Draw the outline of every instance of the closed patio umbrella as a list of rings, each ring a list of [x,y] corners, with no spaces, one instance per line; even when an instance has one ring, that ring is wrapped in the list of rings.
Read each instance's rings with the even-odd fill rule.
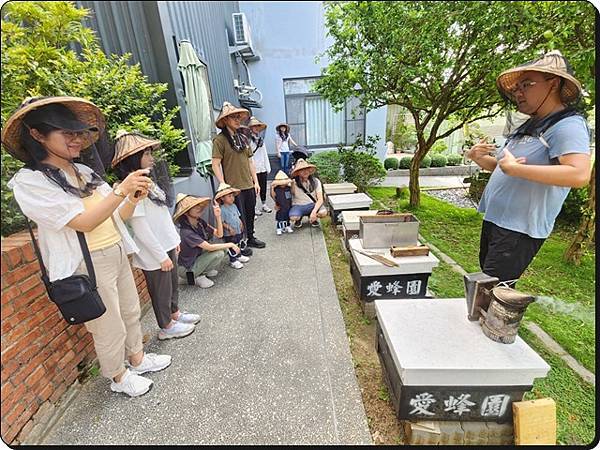
[[[211,109],[209,103],[209,88],[207,82],[206,67],[199,59],[191,43],[187,40],[181,40],[180,45],[180,57],[177,69],[182,73],[185,87],[185,97],[195,157],[198,171],[201,175],[206,176],[211,163],[212,153],[212,144],[210,136],[212,124]]]

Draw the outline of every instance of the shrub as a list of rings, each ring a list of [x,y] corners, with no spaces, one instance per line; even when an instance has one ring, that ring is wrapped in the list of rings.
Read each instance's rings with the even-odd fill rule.
[[[431,153],[435,154],[439,154],[445,152],[448,148],[446,143],[442,140],[437,140],[432,146],[430,150]]]
[[[583,210],[588,200],[588,196],[587,187],[583,187],[581,188],[571,189],[567,197],[556,220],[566,224],[574,225],[579,223],[581,219]]]
[[[317,166],[317,175],[322,183],[337,183],[341,181],[341,162],[340,153],[336,150],[331,151],[327,151],[316,153],[308,159],[308,162]]]
[[[469,194],[470,198],[478,202],[480,200],[484,190],[491,175],[491,172],[486,172],[480,171],[475,175],[471,176],[469,181],[470,183],[469,190]]]
[[[149,83],[138,64],[129,66],[130,54],[106,56],[101,50],[93,31],[83,26],[81,21],[89,14],[89,10],[76,8],[71,2],[10,2],[3,6],[1,53],[1,116],[3,124],[26,96],[43,96],[66,95],[82,97],[92,100],[106,116],[108,136],[113,138],[119,128],[134,129],[161,140],[164,153],[173,173],[177,168],[174,163],[174,156],[189,144],[183,130],[175,128],[172,123],[178,108],[167,109],[164,94],[168,88],[167,83]],[[6,236],[23,228],[24,224],[12,199],[12,193],[6,187],[6,182],[23,165],[2,150],[2,235]],[[111,182],[111,174],[108,170],[105,179]],[[82,49],[79,54],[72,50],[73,46]]]
[[[450,166],[457,166],[461,164],[463,160],[462,156],[457,154],[452,154],[447,157],[447,165]]]
[[[413,158],[409,156],[404,156],[406,157],[402,157],[399,162],[399,168],[402,169],[410,169],[410,166]]]
[[[419,167],[422,168],[428,168],[431,166],[432,160],[430,156],[426,155],[422,160],[420,163]]]
[[[445,167],[447,164],[447,158],[443,155],[438,154],[434,154],[431,158],[431,167]]]
[[[388,170],[393,170],[398,169],[399,163],[398,159],[397,158],[389,157],[391,158],[386,158],[384,162],[384,168]]]
[[[340,156],[344,180],[355,184],[359,192],[365,192],[368,187],[377,184],[383,180],[386,175],[386,171],[383,165],[376,156],[375,145],[379,138],[375,136],[368,137],[365,143],[360,134],[353,145],[347,149],[340,145],[338,149]]]

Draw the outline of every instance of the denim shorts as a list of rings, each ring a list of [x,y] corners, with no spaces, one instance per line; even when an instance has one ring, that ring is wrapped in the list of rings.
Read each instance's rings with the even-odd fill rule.
[[[289,217],[301,217],[310,215],[316,203],[310,203],[305,205],[293,205],[289,212]],[[322,205],[318,212],[319,213],[326,212],[326,208]]]

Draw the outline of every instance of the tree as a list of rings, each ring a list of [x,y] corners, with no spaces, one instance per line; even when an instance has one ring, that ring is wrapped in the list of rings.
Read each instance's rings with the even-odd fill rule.
[[[336,108],[341,108],[346,98],[358,94],[362,107],[370,110],[386,105],[399,105],[409,111],[413,119],[417,137],[417,149],[410,168],[410,204],[417,207],[420,202],[418,175],[420,164],[434,143],[469,123],[498,115],[504,106],[495,86],[496,76],[502,71],[539,56],[553,47],[560,48],[573,65],[576,73],[594,73],[594,7],[585,2],[491,2],[447,1],[375,2],[327,2],[326,7],[326,27],[334,42],[324,53],[330,61],[314,88]],[[441,132],[441,125],[447,119],[453,125]],[[593,83],[585,88],[593,95]]]
[[[106,117],[108,135],[114,137],[119,128],[136,129],[160,140],[168,161],[174,170],[174,155],[187,146],[187,140],[183,130],[175,128],[172,123],[177,109],[168,109],[163,95],[168,88],[167,84],[149,82],[141,71],[139,64],[129,65],[130,55],[105,55],[101,50],[94,32],[82,25],[82,20],[89,14],[89,10],[76,8],[72,2],[11,2],[3,5],[1,44],[1,120],[3,124],[26,96],[40,96],[68,95],[86,98],[97,104]],[[2,234],[6,235],[24,228],[25,221],[13,202],[12,193],[6,186],[7,181],[23,164],[2,149],[1,201],[2,205]],[[75,46],[79,48],[79,52],[74,51]]]

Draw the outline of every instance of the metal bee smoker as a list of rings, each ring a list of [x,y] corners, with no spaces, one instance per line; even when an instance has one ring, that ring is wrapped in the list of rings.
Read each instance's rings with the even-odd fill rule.
[[[469,321],[479,321],[483,332],[487,337],[497,342],[509,344],[515,341],[522,318],[529,304],[535,300],[534,296],[522,293],[509,287],[500,286],[498,278],[490,276],[482,272],[468,274],[464,275],[465,291]]]

